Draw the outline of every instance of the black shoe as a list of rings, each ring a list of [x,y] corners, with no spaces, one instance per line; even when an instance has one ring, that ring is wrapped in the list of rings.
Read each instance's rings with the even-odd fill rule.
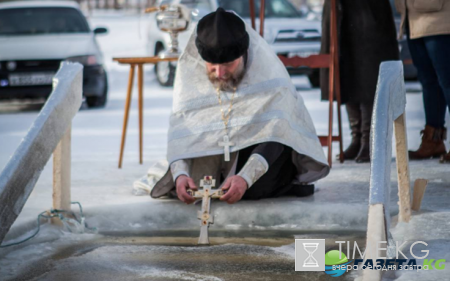
[[[305,184],[295,183],[291,183],[290,186],[291,187],[289,191],[288,195],[293,195],[297,197],[305,197],[314,194],[315,188],[314,184]]]

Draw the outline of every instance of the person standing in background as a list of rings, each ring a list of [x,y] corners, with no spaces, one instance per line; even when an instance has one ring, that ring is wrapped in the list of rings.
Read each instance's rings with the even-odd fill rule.
[[[423,93],[423,99],[426,123],[424,130],[421,131],[422,139],[420,147],[415,151],[409,151],[409,157],[411,160],[441,157],[440,162],[450,162],[450,152],[446,154],[445,141],[447,133],[445,126],[445,120],[446,108],[450,106],[450,58],[449,54],[450,48],[450,0],[395,0],[396,10],[401,14],[400,37],[406,33],[408,44],[413,62],[418,72],[418,79],[422,85]]]
[[[370,162],[370,130],[373,104],[375,95],[380,63],[386,61],[399,59],[399,49],[396,37],[396,30],[389,0],[337,0],[337,26],[338,30],[340,79],[342,104],[345,104],[348,115],[352,139],[350,144],[344,152],[344,160],[354,160],[358,163]],[[330,28],[331,0],[325,0],[322,19],[322,28],[321,53],[329,53],[330,43]],[[328,100],[328,69],[321,69],[321,87],[323,100]]]

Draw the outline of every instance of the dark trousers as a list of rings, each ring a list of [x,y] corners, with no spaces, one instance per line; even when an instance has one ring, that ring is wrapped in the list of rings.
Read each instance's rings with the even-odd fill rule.
[[[287,194],[292,189],[290,185],[296,174],[296,168],[292,162],[292,148],[275,142],[266,142],[240,150],[236,170],[236,174],[240,171],[247,161],[251,154],[257,153],[265,158],[269,165],[268,171],[247,190],[243,197],[245,199],[255,200],[264,198],[275,197]]]
[[[450,35],[443,35],[429,36],[417,39],[410,39],[408,34],[408,43],[413,62],[417,69],[419,81],[421,82],[423,90],[423,98],[426,122],[426,125],[436,128],[442,128],[445,124],[446,107],[450,108]]]

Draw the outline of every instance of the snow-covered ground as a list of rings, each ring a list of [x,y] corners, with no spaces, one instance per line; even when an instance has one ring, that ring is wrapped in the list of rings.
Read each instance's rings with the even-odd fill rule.
[[[104,54],[105,62],[109,77],[109,100],[105,109],[82,109],[73,120],[72,133],[72,201],[81,201],[90,225],[96,226],[101,234],[146,236],[162,229],[199,229],[196,214],[198,206],[187,206],[173,200],[166,201],[154,200],[147,196],[133,196],[132,192],[132,182],[145,174],[148,167],[156,161],[165,157],[168,122],[172,101],[172,89],[160,87],[157,83],[151,66],[145,66],[144,105],[144,165],[138,164],[138,124],[136,90],[132,101],[123,166],[122,170],[117,168],[128,72],[128,68],[112,61],[112,57],[145,55],[145,17],[115,13],[96,13],[90,19],[92,27],[103,26],[109,29],[109,35],[97,37]],[[284,198],[239,203],[233,206],[217,202],[212,203],[216,222],[210,229],[222,229],[230,233],[244,231],[255,233],[259,231],[290,231],[294,234],[314,233],[311,238],[325,238],[330,234],[342,231],[354,231],[357,237],[366,228],[370,165],[351,162],[340,164],[335,161],[330,175],[316,184],[317,190],[315,196],[304,198]],[[391,229],[394,239],[413,241],[420,240],[429,242],[430,258],[439,259],[449,258],[450,247],[449,200],[450,182],[449,165],[441,165],[435,159],[410,163],[411,179],[425,178],[430,180],[424,200],[421,213],[415,215],[409,224],[400,224]],[[103,238],[98,234],[67,234],[46,224],[37,237],[23,245],[0,250],[0,279],[13,277],[19,271],[42,258],[51,256],[60,249],[77,243]],[[33,105],[23,105],[15,103],[0,103],[0,170],[4,167],[37,115],[39,106]],[[34,221],[39,213],[50,208],[52,203],[52,161],[49,161],[11,232],[8,239],[17,239],[17,235],[29,229],[29,222]],[[420,131],[424,124],[424,118],[420,85],[416,82],[408,82],[406,118],[409,148],[417,148],[420,142]],[[300,76],[292,78],[309,110],[319,134],[326,134],[328,124],[328,104],[319,101],[320,91],[311,88],[306,77]],[[397,273],[388,277],[400,280],[445,280],[450,269],[421,272]],[[396,216],[397,184],[395,161],[393,159],[391,180],[392,190],[391,213]],[[152,271],[142,267],[144,278],[177,279],[179,275],[161,275],[157,267]],[[98,257],[107,258],[112,249],[100,249],[87,256],[87,262]],[[350,138],[346,113],[343,107],[344,146],[349,143]],[[200,273],[186,276],[187,280],[220,280]],[[294,248],[291,244],[280,250],[292,260]],[[124,246],[119,252],[136,251]],[[152,247],[149,251],[171,251]],[[240,251],[239,247],[231,247],[228,251]],[[333,153],[337,153],[337,143],[333,147]]]

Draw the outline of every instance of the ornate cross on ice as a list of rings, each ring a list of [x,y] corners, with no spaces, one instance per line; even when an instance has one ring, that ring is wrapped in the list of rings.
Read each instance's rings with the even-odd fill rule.
[[[210,176],[205,176],[203,180],[200,181],[200,185],[203,189],[198,191],[188,190],[188,194],[197,199],[202,199],[202,210],[197,212],[197,216],[200,221],[201,219],[201,225],[200,234],[198,242],[199,245],[210,245],[208,232],[209,224],[213,224],[214,221],[213,216],[210,212],[210,202],[211,198],[220,198],[224,194],[223,190],[219,189],[212,189],[215,185],[216,180],[215,180]]]
[[[226,135],[223,137],[223,141],[219,141],[218,145],[224,147],[224,157],[226,162],[230,161],[230,146],[232,146],[235,144],[229,141],[229,137],[230,136]]]

